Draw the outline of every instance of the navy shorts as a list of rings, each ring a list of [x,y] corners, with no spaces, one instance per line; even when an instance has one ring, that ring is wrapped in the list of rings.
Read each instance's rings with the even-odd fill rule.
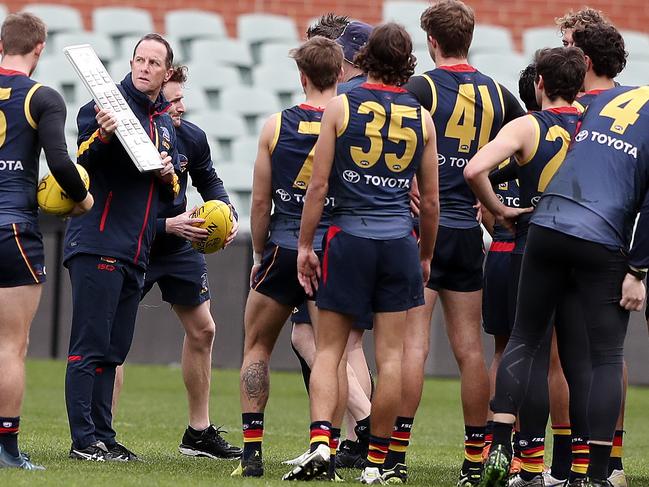
[[[328,230],[322,268],[322,276],[316,302],[319,308],[353,316],[358,319],[364,316],[369,308],[375,313],[404,311],[424,304],[422,276],[416,239],[414,235],[388,240],[376,240],[354,236],[344,232],[339,227],[333,226]]]
[[[311,325],[312,323],[308,310],[307,304],[305,301],[303,304],[295,308],[291,316],[291,322],[294,324],[306,324]],[[371,312],[366,313],[354,323],[353,327],[358,329],[369,330],[373,329],[373,316]]]
[[[439,226],[429,280],[426,287],[436,291],[443,289],[459,292],[472,292],[481,290],[483,285],[483,275],[484,247],[481,228],[477,226],[472,228],[462,229]]]
[[[36,224],[30,223],[15,223],[0,226],[0,287],[15,287],[34,284],[40,284],[46,282],[46,274],[42,236]]]
[[[486,258],[484,273],[483,301],[482,312],[484,331],[488,334],[498,336],[509,336],[513,328],[516,304],[517,284],[518,279],[514,279],[512,265],[513,260],[512,251],[514,246],[514,242],[492,242],[489,252]]]
[[[262,257],[261,265],[252,282],[252,289],[273,299],[281,304],[297,308],[309,298],[297,279],[297,250],[288,249],[280,247],[272,242],[267,242]]]
[[[159,286],[163,300],[173,305],[192,306],[197,306],[210,299],[207,267],[204,255],[199,253],[189,245],[181,247],[177,252],[151,255],[145,278],[145,282],[142,295],[143,298],[151,289],[156,282]]]

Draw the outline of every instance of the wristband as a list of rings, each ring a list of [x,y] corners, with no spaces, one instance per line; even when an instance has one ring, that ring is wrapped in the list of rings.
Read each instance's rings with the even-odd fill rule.
[[[647,274],[647,270],[645,269],[638,269],[631,266],[629,266],[627,270],[627,273],[633,276],[637,279],[641,281],[644,280]]]
[[[262,254],[258,252],[253,252],[253,265],[260,265],[262,261]]]

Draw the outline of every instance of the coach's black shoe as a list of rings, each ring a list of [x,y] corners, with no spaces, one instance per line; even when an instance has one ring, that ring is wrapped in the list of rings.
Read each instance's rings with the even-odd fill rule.
[[[230,444],[220,435],[226,431],[211,425],[203,431],[197,436],[187,428],[183,436],[181,444],[179,446],[179,452],[187,456],[206,457],[214,459],[237,459],[241,457],[242,453],[242,449],[236,446]]]
[[[69,458],[79,460],[103,462],[106,461],[106,454],[109,452],[104,443],[100,441],[96,441],[84,449],[75,448],[73,444],[69,453]]]
[[[364,469],[366,463],[365,458],[361,451],[362,449],[358,441],[344,440],[340,445],[336,455],[335,464],[337,468],[347,468]]]
[[[21,453],[17,456],[13,456],[0,446],[0,468],[16,468],[26,470],[45,470],[44,466],[33,464],[30,460],[28,455]]]
[[[132,462],[139,461],[138,456],[123,445],[119,443],[116,443],[109,448],[105,456],[106,461],[125,462]]]
[[[263,462],[261,458],[252,457],[246,460],[242,459],[236,469],[231,473],[231,477],[262,477],[264,473]]]

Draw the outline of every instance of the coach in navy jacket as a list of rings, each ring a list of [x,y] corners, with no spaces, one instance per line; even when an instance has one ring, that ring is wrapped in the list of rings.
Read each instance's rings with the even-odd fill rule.
[[[78,162],[88,170],[91,188],[96,204],[91,212],[70,222],[65,237],[64,263],[69,269],[72,286],[73,312],[66,381],[66,402],[72,438],[71,459],[135,461],[136,456],[116,441],[112,423],[111,404],[116,366],[124,361],[131,345],[137,310],[144,282],[144,273],[155,231],[159,197],[173,198],[170,182],[169,157],[163,159],[166,168],[159,172],[139,173],[115,134],[116,122],[114,116],[103,110],[97,113],[91,101],[80,109],[77,120],[79,131]],[[132,110],[161,153],[168,153],[178,168],[178,156],[175,133],[171,118],[166,112],[169,106],[161,94],[161,88],[171,73],[173,52],[166,40],[157,34],[147,34],[136,45],[131,64],[131,71],[118,86]]]

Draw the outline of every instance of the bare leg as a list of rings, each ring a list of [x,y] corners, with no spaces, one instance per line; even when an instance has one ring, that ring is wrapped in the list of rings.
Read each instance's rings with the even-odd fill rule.
[[[121,393],[123,387],[124,377],[124,364],[116,366],[114,386],[111,410],[113,419],[115,418],[116,413]]]
[[[193,429],[201,431],[210,426],[209,405],[211,372],[212,348],[216,331],[215,323],[210,312],[210,300],[196,306],[173,305],[175,310],[185,330],[181,362],[183,378],[187,392],[189,411],[189,424]]]
[[[494,355],[488,372],[489,376],[489,383],[490,397],[493,397],[495,390],[495,384],[496,374],[502,358],[502,355],[509,339],[509,335],[494,335]],[[492,413],[489,409],[488,414],[488,419],[492,419]]]
[[[550,401],[550,412],[552,424],[557,425],[570,425],[569,408],[569,391],[567,382],[562,369],[558,351],[555,333],[553,333],[549,373],[548,379],[549,383]]]

